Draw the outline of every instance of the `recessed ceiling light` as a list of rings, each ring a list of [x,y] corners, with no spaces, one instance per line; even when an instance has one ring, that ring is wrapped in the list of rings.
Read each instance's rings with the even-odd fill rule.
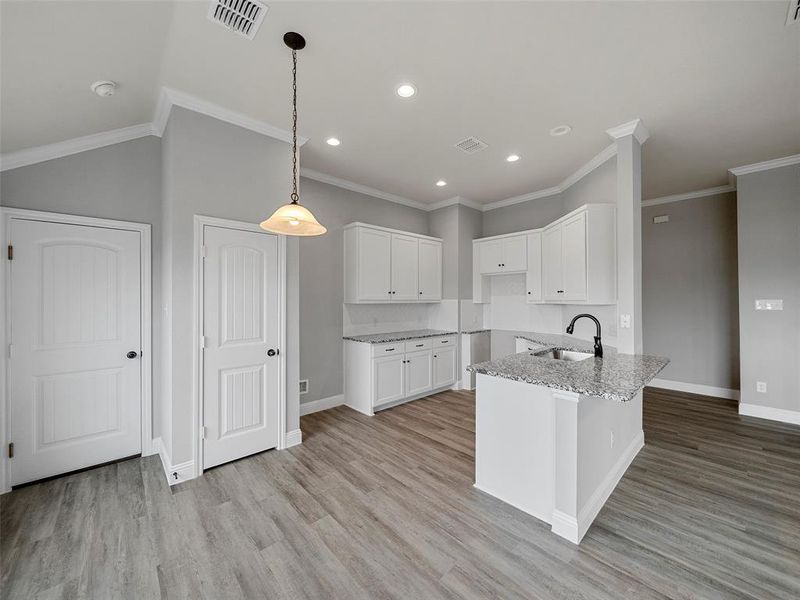
[[[338,138],[334,137],[331,137],[326,140],[327,144],[331,146],[338,146],[342,143],[341,142]]]
[[[405,83],[397,87],[396,91],[397,95],[403,98],[407,98],[411,97],[415,95],[417,90],[414,85],[409,83]]]
[[[93,92],[97,95],[101,97],[109,97],[114,95],[116,87],[116,85],[113,81],[103,80],[92,83],[90,87]]]
[[[507,162],[515,162],[519,160],[520,158],[520,156],[515,154],[510,154],[506,159]]]
[[[436,186],[441,187],[446,186],[447,184],[447,182],[443,180],[439,180],[436,182]]]
[[[554,137],[562,136],[567,134],[572,130],[571,126],[567,125],[562,125],[555,127],[550,130],[550,135]]]

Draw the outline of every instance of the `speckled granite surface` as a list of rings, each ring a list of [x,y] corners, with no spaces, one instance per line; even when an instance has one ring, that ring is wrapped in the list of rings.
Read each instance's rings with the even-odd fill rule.
[[[430,329],[423,329],[421,330],[416,330],[396,332],[391,332],[375,334],[352,336],[344,336],[343,339],[353,341],[373,344],[394,342],[412,339],[434,337],[448,335],[454,335],[459,332],[453,331]]]
[[[592,353],[594,352],[593,341],[588,341],[569,335],[530,332],[526,333],[520,333],[515,336],[537,344],[553,348]],[[604,354],[611,352],[616,352],[615,348],[604,345]]]
[[[491,329],[473,329],[475,330],[470,330],[462,331],[463,334],[467,334],[468,335],[482,333],[491,332]]]
[[[657,356],[621,354],[610,348],[604,348],[604,358],[591,357],[581,361],[571,362],[538,356],[554,348],[593,353],[593,343],[566,336],[543,334],[532,334],[521,337],[548,347],[534,352],[523,352],[492,361],[470,365],[467,369],[474,372],[567,391],[619,401],[629,401],[669,363],[669,359]]]

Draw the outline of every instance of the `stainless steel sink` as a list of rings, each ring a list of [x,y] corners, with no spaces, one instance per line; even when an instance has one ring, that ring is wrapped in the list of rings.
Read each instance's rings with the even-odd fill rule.
[[[587,353],[558,349],[550,350],[544,353],[534,353],[534,356],[572,362],[581,361],[594,356],[592,353]]]

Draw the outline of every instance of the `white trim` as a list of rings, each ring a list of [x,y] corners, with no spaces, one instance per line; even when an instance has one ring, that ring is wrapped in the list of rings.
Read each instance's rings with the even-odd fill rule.
[[[399,230],[365,223],[356,221],[346,224],[343,228],[344,230],[356,227],[365,227],[386,232],[410,236],[433,241],[443,242],[443,238],[440,238],[411,232],[404,230]]]
[[[151,228],[149,224],[5,207],[0,207],[2,222],[0,229],[0,246],[5,250],[12,219],[19,219],[124,230],[137,232],[140,236],[140,266],[141,296],[140,314],[141,332],[141,455],[146,456],[157,452],[152,439],[152,410],[153,406],[152,389],[152,315]],[[7,401],[8,383],[7,333],[11,318],[8,312],[10,293],[10,262],[4,257],[3,279],[5,294],[0,294],[0,314],[3,318],[0,330],[0,370],[3,379],[0,388],[0,415],[5,423],[5,427],[0,427],[0,447],[2,454],[0,461],[0,494],[10,490],[8,462],[6,445],[11,432]]]
[[[726,185],[703,189],[685,193],[659,197],[642,201],[640,206],[645,207],[658,205],[692,199],[728,193],[736,191],[736,184]]]
[[[153,442],[161,461],[166,480],[169,486],[173,486],[195,477],[195,470],[194,461],[188,461],[176,464],[172,464],[171,459],[162,442],[161,438],[156,438]]]
[[[579,543],[610,496],[639,452],[644,446],[644,434],[640,431],[624,451],[603,480],[597,487],[585,504],[578,512],[577,518],[558,510],[554,509],[551,519],[551,528],[553,532],[575,544]]]
[[[743,403],[739,403],[739,414],[743,416],[755,417],[797,425],[800,425],[800,411],[795,411],[753,404]]]
[[[483,211],[483,206],[469,199],[459,196],[455,196],[444,200],[438,201],[426,206],[427,212],[454,205],[462,205],[479,211]]]
[[[735,176],[738,176],[761,171],[773,169],[796,164],[800,164],[800,154],[797,154],[789,156],[753,164],[741,166],[729,169],[730,173]]]
[[[329,409],[345,404],[344,394],[340,394],[308,402],[300,403],[300,416],[302,416]]]
[[[98,133],[49,144],[25,149],[0,155],[0,171],[4,171],[34,164],[79,153],[144,137],[157,135],[155,128],[151,122]]]
[[[690,393],[707,396],[726,399],[739,400],[740,394],[739,390],[699,384],[688,383],[657,378],[653,378],[646,386],[651,387]]]
[[[606,132],[612,139],[616,140],[631,135],[635,137],[640,144],[644,144],[650,135],[648,131],[641,120],[638,118],[633,120],[611,128],[606,130]]]
[[[292,135],[290,131],[275,126],[242,113],[218,105],[193,95],[163,86],[157,105],[152,126],[158,137],[162,136],[166,126],[173,107],[178,106],[273,138],[286,142],[291,143]],[[301,146],[309,140],[305,137],[298,135],[298,145]]]
[[[300,175],[303,177],[366,195],[415,208],[426,211],[429,210],[429,205],[397,195],[389,193],[344,179],[333,176],[306,168],[300,168]]]
[[[285,449],[298,445],[302,444],[302,432],[299,428],[286,433],[285,437],[285,441],[284,448]]]
[[[611,144],[605,148],[556,186],[549,188],[489,203],[482,206],[482,211],[487,211],[529,201],[552,196],[562,193],[581,179],[602,165],[610,159],[616,156],[617,150],[616,144]]]
[[[212,226],[271,235],[260,228],[258,224],[194,214],[194,240],[193,327],[193,359],[192,454],[194,458],[192,462],[193,474],[189,478],[202,476],[203,470],[203,445],[199,432],[204,423],[203,406],[203,354],[200,348],[200,340],[203,330],[203,252],[204,226]],[[281,315],[280,322],[280,348],[285,350],[279,353],[280,367],[278,438],[278,449],[288,448],[288,438],[296,433],[286,431],[287,404],[286,381],[286,266],[286,236],[277,235],[278,243],[279,283],[280,287],[279,298]]]

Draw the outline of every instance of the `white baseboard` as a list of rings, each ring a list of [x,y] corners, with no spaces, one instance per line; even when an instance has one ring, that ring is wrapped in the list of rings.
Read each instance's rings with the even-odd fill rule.
[[[577,518],[558,510],[554,510],[551,519],[552,532],[576,544],[580,543],[585,534],[638,453],[644,446],[644,432],[639,432],[622,454],[603,480],[595,490],[585,505],[578,513]]]
[[[800,425],[800,411],[794,411],[752,404],[739,403],[739,413],[740,415],[772,420],[791,424]]]
[[[740,391],[732,389],[675,381],[656,378],[648,383],[648,387],[654,387],[684,392],[714,397],[727,399],[740,400]]]
[[[286,444],[285,448],[289,448],[297,445],[302,444],[302,432],[299,428],[286,433]]]
[[[162,442],[161,438],[155,438],[153,441],[153,448],[160,457],[167,481],[170,486],[192,479],[197,477],[194,461],[188,461],[173,465],[171,459]]]
[[[339,394],[337,395],[300,404],[300,415],[302,416],[325,410],[345,404],[344,394]]]

